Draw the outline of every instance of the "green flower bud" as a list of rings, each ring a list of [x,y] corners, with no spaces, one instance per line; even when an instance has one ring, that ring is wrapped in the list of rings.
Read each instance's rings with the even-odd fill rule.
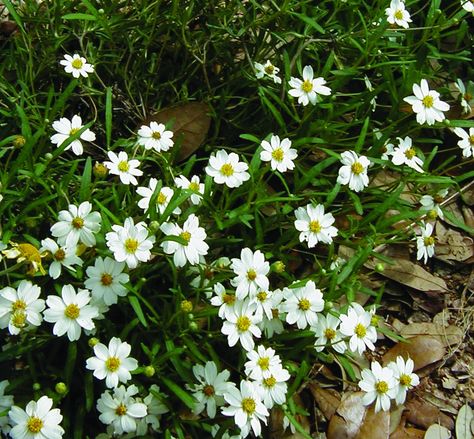
[[[63,395],[67,393],[68,389],[67,385],[63,382],[58,382],[55,386],[55,390],[58,394]]]
[[[145,367],[143,372],[145,376],[150,377],[154,376],[156,371],[155,372],[155,368],[151,365]]]
[[[26,142],[26,141],[25,137],[21,135],[17,135],[13,141],[13,146],[16,148],[20,148],[24,146]]]
[[[198,326],[196,322],[194,321],[190,321],[189,323],[189,327],[190,331],[195,332],[198,330]]]
[[[183,300],[180,305],[181,309],[184,313],[191,313],[191,312],[193,309],[193,305],[191,301],[187,300]]]
[[[272,270],[276,273],[281,273],[285,272],[285,268],[286,268],[285,264],[281,261],[279,260],[272,264]]]
[[[108,169],[103,163],[97,162],[96,162],[93,168],[93,175],[97,178],[101,178],[99,179],[105,178],[108,174]]]
[[[36,382],[36,383],[33,384],[32,387],[34,391],[39,391],[41,388],[41,384]]]
[[[88,340],[88,343],[91,348],[92,348],[100,342],[98,338],[93,337]]]
[[[382,272],[385,270],[385,264],[380,262],[376,264],[375,269],[376,271],[381,273]]]
[[[160,223],[157,221],[152,221],[149,226],[149,228],[152,233],[156,233],[160,228]]]

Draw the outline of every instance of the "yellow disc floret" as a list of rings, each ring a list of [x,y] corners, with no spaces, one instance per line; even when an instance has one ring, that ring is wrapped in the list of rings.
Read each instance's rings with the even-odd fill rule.
[[[360,323],[359,323],[355,326],[354,330],[355,334],[360,338],[364,338],[366,336],[367,332],[367,330],[365,326]]]
[[[311,305],[309,300],[305,298],[301,299],[300,299],[298,303],[298,308],[303,311],[305,311],[309,310]]]
[[[139,244],[137,240],[132,238],[127,238],[125,241],[124,246],[127,253],[131,253],[131,254],[135,253],[138,247],[138,243]]]
[[[121,364],[121,362],[119,358],[115,357],[110,357],[106,360],[105,365],[108,371],[112,372],[116,372],[119,368]]]
[[[249,397],[247,398],[243,398],[242,401],[242,407],[243,411],[247,413],[248,415],[252,415],[255,412],[256,408],[256,403],[254,399]]]
[[[302,85],[302,90],[306,93],[308,93],[312,91],[313,89],[313,85],[312,81],[306,80],[305,80]]]
[[[234,174],[234,170],[233,166],[229,163],[225,163],[221,168],[220,170],[221,174],[227,177],[229,177],[233,175]]]
[[[239,332],[245,332],[250,328],[251,324],[251,323],[250,319],[246,316],[239,316],[237,319],[236,325]]]
[[[78,318],[80,313],[80,308],[75,304],[70,304],[65,308],[64,315],[67,317],[74,320]]]
[[[282,161],[284,157],[284,153],[282,149],[283,148],[278,148],[274,150],[273,150],[271,155],[274,160],[280,162]]]
[[[41,431],[43,427],[43,421],[37,417],[32,416],[34,417],[30,417],[27,423],[27,429],[30,433],[34,433],[35,434],[41,432]]]
[[[356,162],[352,164],[351,169],[352,173],[356,175],[357,175],[361,174],[364,170],[364,169],[363,165],[359,162]]]

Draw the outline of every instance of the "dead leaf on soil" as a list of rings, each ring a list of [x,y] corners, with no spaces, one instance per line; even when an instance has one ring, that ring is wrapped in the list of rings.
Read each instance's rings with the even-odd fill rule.
[[[164,108],[154,115],[149,119],[161,123],[166,124],[173,121],[172,130],[174,134],[174,139],[175,143],[181,140],[181,148],[178,155],[178,160],[180,161],[185,159],[195,152],[204,141],[210,126],[211,119],[208,113],[210,110],[208,104],[201,102],[190,102],[175,106]]]
[[[327,433],[327,439],[355,439],[356,436],[362,424],[366,410],[366,408],[363,404],[362,401],[364,394],[363,392],[351,392],[343,394],[341,402],[336,412],[332,417],[330,421]]]
[[[283,430],[283,423],[284,413],[279,407],[275,407],[270,410],[269,435],[270,439],[303,439],[304,437],[300,432],[296,432],[292,435],[290,428]],[[296,414],[295,418],[298,422],[309,435],[310,432],[310,423],[308,417],[300,414]],[[304,409],[306,409],[301,397],[297,392],[292,397],[294,403]]]
[[[421,291],[439,291],[446,292],[448,289],[445,281],[441,278],[433,275],[420,266],[408,260],[395,258],[393,260],[393,265],[386,265],[384,271],[380,273],[382,275],[388,278],[396,281],[402,284]],[[375,267],[375,262],[368,262],[365,266]]]
[[[449,430],[442,426],[437,424],[433,424],[435,425],[430,426],[426,432],[424,438],[425,439],[449,439],[451,438],[451,434]]]
[[[390,413],[385,411],[380,411],[377,413],[374,412],[374,408],[370,407],[367,411],[363,422],[359,431],[355,439],[389,439],[390,431]]]
[[[411,323],[403,327],[399,334],[408,339],[422,335],[428,335],[437,339],[445,347],[459,344],[463,339],[463,331],[459,327],[452,325],[445,327],[438,324],[426,322],[419,323]]]
[[[321,387],[314,383],[309,383],[307,386],[311,392],[316,402],[316,403],[326,419],[330,420],[335,413],[340,403],[340,398],[339,398],[329,390],[321,388]]]
[[[443,413],[435,406],[427,402],[420,399],[411,399],[406,405],[406,419],[413,424],[426,429],[435,424],[440,424],[451,430],[454,428],[454,422],[450,417]]]
[[[474,437],[473,433],[471,430],[471,424],[474,420],[474,412],[467,403],[461,407],[461,408],[456,419],[456,423],[455,428],[457,438],[470,439]]]
[[[397,172],[386,169],[383,169],[376,174],[371,180],[369,186],[372,187],[377,187],[380,189],[385,190],[388,188],[396,186],[400,183],[401,179],[401,174]],[[413,194],[413,185],[408,184],[404,188],[403,192],[401,193],[400,198],[412,204],[418,204],[418,197]]]
[[[390,362],[395,360],[399,355],[405,358],[405,359],[409,357],[414,361],[414,370],[418,370],[443,358],[446,352],[444,345],[436,338],[434,337],[423,335],[412,337],[408,342],[399,342],[388,351],[387,351],[383,357],[383,362],[385,366]]]
[[[415,429],[417,428],[404,427],[400,425],[394,433],[390,435],[390,439],[423,439],[425,434],[424,430]]]
[[[437,243],[436,241],[435,253],[436,257],[443,260],[453,260],[461,262],[465,261],[474,255],[474,242],[472,238],[463,235],[456,230],[447,228],[438,221],[435,228]]]

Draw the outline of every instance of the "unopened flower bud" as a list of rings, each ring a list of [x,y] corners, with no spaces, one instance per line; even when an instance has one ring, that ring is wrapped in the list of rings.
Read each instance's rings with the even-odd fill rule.
[[[375,269],[378,272],[383,272],[385,269],[385,264],[384,264],[380,262],[376,264]]]
[[[92,348],[100,342],[98,338],[94,337],[93,337],[89,339],[88,343],[91,348]]]
[[[53,156],[52,154],[48,152],[48,153],[45,154],[45,159],[48,161],[52,160]]]
[[[428,219],[429,219],[433,220],[437,218],[438,214],[436,210],[432,209],[433,210],[428,211],[426,215]]]
[[[93,173],[96,178],[104,178],[106,177],[108,173],[108,169],[107,168],[103,163],[97,162],[96,162],[93,168]]]
[[[21,135],[17,135],[13,141],[13,146],[16,148],[20,148],[24,146],[26,142],[26,141],[25,137]]]
[[[190,321],[189,323],[189,327],[190,331],[195,332],[198,330],[198,326],[196,322],[194,321]]]
[[[150,225],[149,223],[149,228],[152,233],[156,233],[160,228],[160,223],[157,221],[151,221]]]
[[[193,309],[193,305],[191,301],[187,300],[183,300],[180,305],[181,309],[184,313],[190,313]]]
[[[33,390],[35,391],[39,391],[41,388],[41,384],[37,382],[35,382],[32,386]]]
[[[63,395],[67,393],[68,389],[67,385],[63,382],[58,382],[55,386],[55,390],[58,394]]]
[[[155,368],[151,365],[145,367],[143,372],[145,376],[150,377],[154,376],[155,372]]]
[[[272,264],[272,268],[274,272],[278,273],[282,273],[285,272],[285,268],[286,268],[285,264],[281,261],[279,260]]]

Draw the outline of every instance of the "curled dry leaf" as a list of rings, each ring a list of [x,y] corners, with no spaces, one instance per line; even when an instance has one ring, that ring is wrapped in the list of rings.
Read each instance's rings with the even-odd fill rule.
[[[367,411],[363,422],[358,433],[354,439],[389,439],[390,433],[390,413],[385,411],[380,411],[377,413],[374,412],[374,409],[372,405]]]
[[[179,152],[178,159],[180,161],[185,159],[198,149],[205,139],[209,129],[211,119],[209,115],[210,109],[208,105],[202,102],[192,102],[170,107],[164,108],[150,119],[157,122],[166,124],[173,121],[172,130],[174,134],[175,143],[181,141],[181,148]]]
[[[454,422],[450,417],[443,413],[435,406],[427,402],[420,399],[412,399],[406,403],[406,417],[407,421],[413,424],[426,429],[435,424],[439,424],[451,430],[454,428]]]
[[[309,383],[307,387],[308,387],[312,394],[316,402],[316,403],[326,419],[330,420],[335,413],[340,403],[340,398],[330,391],[321,387],[314,383]]]
[[[407,427],[401,425],[390,435],[390,439],[423,439],[425,434],[425,431],[419,429]]]
[[[410,357],[414,362],[414,370],[418,370],[443,358],[446,352],[444,345],[435,337],[424,335],[420,335],[412,338],[406,342],[399,342],[388,351],[387,351],[383,357],[383,362],[385,366],[390,362],[396,360],[397,356],[401,356],[405,358]]]
[[[447,261],[453,260],[456,261],[463,262],[470,258],[474,255],[474,242],[472,238],[463,235],[456,230],[446,228],[438,221],[435,228],[436,234],[436,239],[435,256],[440,259]]]
[[[456,419],[455,429],[457,438],[469,439],[473,439],[474,435],[471,429],[471,425],[474,420],[474,412],[468,404],[464,404],[460,409]]]
[[[452,325],[445,327],[443,325],[426,322],[419,323],[411,323],[403,327],[400,332],[400,335],[408,339],[421,335],[428,335],[435,338],[442,343],[444,347],[456,345],[462,342],[464,336],[463,331],[459,327]]]
[[[424,438],[425,439],[450,439],[451,435],[450,431],[446,428],[440,425],[436,424],[435,424],[431,426],[430,426],[426,432]]]
[[[336,412],[332,417],[330,421],[327,433],[327,439],[355,439],[357,434],[359,431],[365,415],[366,409],[362,402],[364,394],[363,392],[351,392],[343,394],[341,402]]]
[[[409,260],[394,258],[392,265],[386,265],[384,271],[380,273],[382,275],[388,278],[396,281],[402,284],[420,291],[437,291],[446,292],[448,289],[445,281],[441,278],[433,275],[419,265],[415,264]],[[373,269],[375,268],[375,262],[369,262],[365,265]]]

